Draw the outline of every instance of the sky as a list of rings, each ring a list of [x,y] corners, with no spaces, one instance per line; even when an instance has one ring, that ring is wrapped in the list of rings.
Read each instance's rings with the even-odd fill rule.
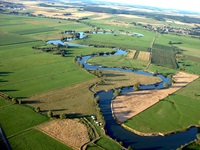
[[[102,0],[105,1],[118,2],[126,4],[134,4],[138,5],[151,6],[162,8],[168,8],[182,10],[193,11],[200,12],[200,0]]]

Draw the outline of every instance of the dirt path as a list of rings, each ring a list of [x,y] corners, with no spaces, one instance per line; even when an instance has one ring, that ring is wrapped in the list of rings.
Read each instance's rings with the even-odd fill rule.
[[[89,142],[90,140],[88,134],[87,128],[77,120],[67,119],[63,119],[65,120],[54,120],[52,121],[37,127],[37,129],[38,129],[56,139],[75,149],[80,149],[84,144]]]
[[[184,72],[178,72],[177,74],[173,76],[174,80],[175,80],[175,84],[173,84],[170,88],[159,90],[147,90],[131,92],[121,96],[119,96],[115,99],[112,102],[112,111],[114,116],[118,122],[122,123],[129,119],[145,110],[155,104],[161,100],[165,98],[169,95],[175,92],[188,84],[199,77],[198,75],[189,74]]]

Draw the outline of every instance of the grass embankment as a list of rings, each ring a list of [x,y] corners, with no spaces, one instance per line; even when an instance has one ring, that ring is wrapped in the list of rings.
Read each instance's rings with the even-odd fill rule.
[[[200,79],[197,79],[186,87],[183,88],[174,94],[169,96],[161,101],[160,102],[134,117],[127,121],[125,124],[126,125],[140,132],[146,133],[159,132],[165,133],[179,130],[183,130],[187,128],[192,125],[197,125],[199,121],[200,112],[198,111],[200,106],[199,88],[200,80]]]

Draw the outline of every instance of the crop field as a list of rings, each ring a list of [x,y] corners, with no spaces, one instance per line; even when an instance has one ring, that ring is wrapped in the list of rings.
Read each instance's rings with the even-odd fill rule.
[[[199,94],[199,85],[200,79],[197,79],[186,87],[183,88],[174,94],[169,96],[161,101],[157,104],[144,111],[144,112],[139,114],[128,121],[125,124],[130,127],[138,131],[146,133],[159,132],[164,132],[162,133],[170,132],[178,130],[183,130],[187,128],[192,125],[198,124],[200,112],[198,110],[200,103],[199,99],[200,100],[199,96],[195,96]]]
[[[43,149],[53,150],[57,149],[62,150],[71,150],[73,149],[69,147],[64,144],[63,144],[49,136],[43,133],[42,132],[35,129],[31,129],[29,130],[24,132],[13,137],[9,138],[9,142],[12,148],[16,150],[23,150],[33,148],[39,150],[45,150]]]
[[[46,133],[54,138],[59,140],[66,144],[75,149],[81,149],[82,146],[90,141],[88,134],[88,132],[86,126],[83,125],[85,124],[80,123],[78,119],[76,120],[68,119],[64,119],[66,120],[54,120],[52,121],[42,125],[37,128],[38,129],[43,132]]]
[[[173,51],[157,50],[153,50],[152,54],[151,63],[161,66],[167,67],[169,68],[176,69],[178,68],[176,60],[176,56],[174,52]]]
[[[144,52],[140,51],[138,56],[137,59],[147,61],[151,60],[150,59],[150,52]]]
[[[135,55],[136,51],[137,50],[129,50],[129,52],[127,56],[128,58],[133,59]]]

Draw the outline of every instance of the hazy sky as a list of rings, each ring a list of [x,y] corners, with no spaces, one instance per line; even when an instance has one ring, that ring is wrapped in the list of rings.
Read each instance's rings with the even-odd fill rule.
[[[108,1],[124,3],[135,4],[141,5],[152,6],[164,8],[169,8],[183,10],[187,10],[200,12],[200,0],[105,0],[103,1]]]

